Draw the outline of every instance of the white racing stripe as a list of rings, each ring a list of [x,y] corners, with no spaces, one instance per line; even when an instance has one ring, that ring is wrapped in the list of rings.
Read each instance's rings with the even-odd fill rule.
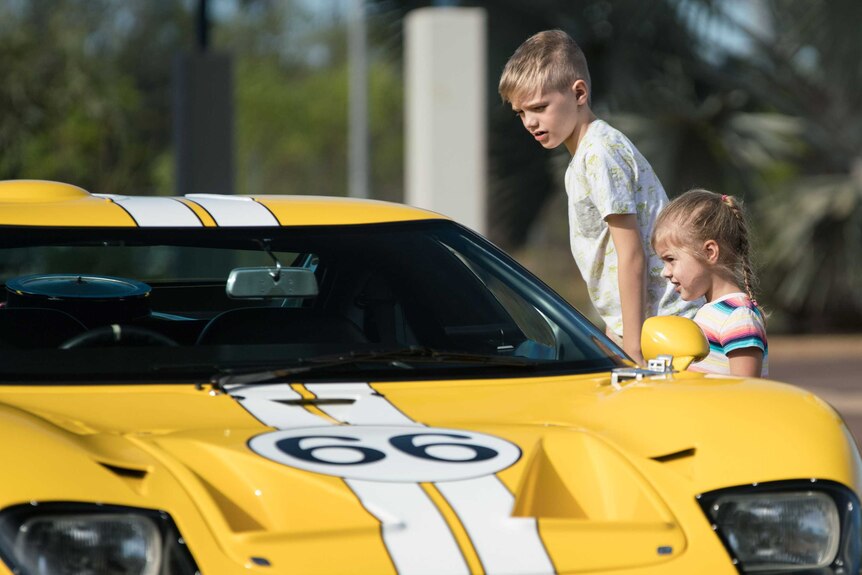
[[[212,194],[188,194],[184,197],[194,202],[204,208],[213,218],[218,226],[228,227],[243,226],[279,226],[278,221],[266,207],[249,197]]]
[[[456,511],[470,538],[487,574],[503,575],[556,573],[539,536],[535,518],[511,517],[514,504],[514,497],[495,475],[475,479],[435,483],[436,487]]]
[[[398,573],[407,575],[442,574],[468,574],[469,568],[454,536],[439,510],[417,482],[403,483],[344,478],[345,482],[354,492],[366,509],[381,522],[383,539]],[[550,574],[556,572],[539,535],[535,519],[511,517],[515,498],[496,475],[491,474],[473,479],[434,482],[436,487],[458,517],[470,538],[487,575]],[[421,429],[435,430],[414,421],[365,383],[329,383],[325,384],[306,384],[305,388],[322,401],[314,407],[339,422],[361,426],[415,426]],[[301,395],[285,384],[247,386],[229,386],[228,392],[262,422],[282,430],[330,425],[329,421],[310,412],[301,406],[281,403],[285,401],[301,399]],[[344,403],[327,403],[333,400],[351,400]]]
[[[381,522],[384,541],[398,573],[416,575],[438,575],[442,574],[469,575],[470,571],[453,535],[440,512],[417,483],[385,483],[365,480],[347,479],[347,483],[359,498],[365,508]]]
[[[138,226],[145,227],[199,227],[203,225],[192,209],[176,199],[165,197],[133,197],[109,194],[93,194],[93,196],[109,199],[124,209],[134,219]]]

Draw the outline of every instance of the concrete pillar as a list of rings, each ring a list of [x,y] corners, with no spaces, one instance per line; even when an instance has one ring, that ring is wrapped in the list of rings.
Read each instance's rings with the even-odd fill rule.
[[[367,51],[366,0],[350,0],[348,4],[348,40],[349,86],[348,175],[348,195],[357,198],[370,198],[369,184],[370,172],[368,95],[369,87],[369,72]]]
[[[173,73],[173,130],[176,166],[176,193],[181,195],[191,193],[211,193],[234,194],[233,143],[233,93],[231,59],[228,54],[198,51],[181,54],[175,58]]]
[[[486,233],[487,130],[486,97],[486,12],[480,8],[420,8],[409,13],[405,21],[406,171],[405,201],[409,204],[442,213],[481,233]]]

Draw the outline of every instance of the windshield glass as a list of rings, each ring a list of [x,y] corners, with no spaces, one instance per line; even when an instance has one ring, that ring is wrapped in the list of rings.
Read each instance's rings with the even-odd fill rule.
[[[3,381],[183,381],[264,370],[281,370],[307,378],[397,379],[528,376],[609,370],[625,363],[620,351],[567,303],[483,238],[449,221],[430,221],[389,224],[279,228],[220,228],[178,229],[156,228],[0,228],[0,278],[5,286],[0,305],[0,375]]]

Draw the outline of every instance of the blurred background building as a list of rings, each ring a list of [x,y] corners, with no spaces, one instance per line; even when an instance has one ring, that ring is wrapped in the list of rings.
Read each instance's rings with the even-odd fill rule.
[[[486,64],[478,80],[484,86],[483,151],[487,164],[481,180],[488,206],[485,233],[586,312],[591,312],[568,248],[562,179],[567,157],[564,149],[549,153],[536,145],[496,94],[496,83],[506,59],[526,37],[544,28],[564,28],[583,46],[592,70],[595,112],[628,134],[654,166],[671,197],[693,187],[704,187],[744,198],[752,218],[762,301],[770,314],[770,333],[862,332],[862,52],[862,4],[857,0],[522,0],[439,2],[378,0],[209,0],[207,50],[229,57],[231,165],[213,165],[236,193],[357,194],[384,200],[404,201],[406,175],[405,20],[416,8],[482,8]],[[0,178],[57,179],[101,193],[172,194],[183,175],[178,144],[173,68],[177,55],[200,51],[199,0],[1,0],[0,9]],[[226,95],[202,93],[213,102]],[[365,73],[350,79],[358,64]],[[367,117],[357,129],[356,113]],[[357,5],[363,17],[357,29]],[[366,145],[358,161],[356,148]]]

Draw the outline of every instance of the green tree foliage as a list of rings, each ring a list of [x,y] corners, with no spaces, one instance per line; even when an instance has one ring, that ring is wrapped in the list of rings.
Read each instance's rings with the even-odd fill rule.
[[[0,85],[0,178],[53,179],[75,183],[97,192],[150,193],[154,186],[154,161],[169,146],[170,58],[182,41],[187,14],[170,3],[154,2],[121,3],[108,0],[36,0],[28,2],[10,2],[0,7],[0,66],[4,71],[4,81]]]
[[[337,13],[313,12],[298,2],[275,2],[258,0],[218,26],[216,45],[230,51],[234,58],[236,79],[238,193],[282,193],[345,196],[347,191],[348,64],[344,16]],[[400,200],[403,175],[403,108],[399,64],[376,47],[374,40],[380,22],[372,17],[369,21],[370,47],[368,90],[370,134],[371,190],[375,198]]]
[[[862,15],[862,4],[852,1],[771,0],[763,5],[772,33],[757,30],[745,22],[735,22],[750,38],[759,57],[746,62],[741,80],[761,103],[780,117],[795,120],[800,128],[797,139],[803,145],[795,157],[770,179],[756,205],[763,243],[764,291],[770,294],[778,318],[791,330],[810,330],[858,329],[862,323],[862,143],[862,92],[859,88],[862,77],[862,37],[858,33],[858,23]]]
[[[345,62],[311,72],[292,73],[275,59],[241,59],[236,69],[239,163],[238,190],[243,193],[280,193],[346,196],[348,82]],[[369,86],[372,188],[377,199],[401,199],[403,120],[400,79],[391,66],[376,64],[370,70]]]
[[[178,52],[195,49],[193,2],[164,2],[109,0],[24,0],[0,4],[0,65],[6,74],[0,90],[0,178],[52,179],[71,182],[95,192],[146,194],[174,193],[171,118],[172,63]],[[212,49],[229,52],[233,59],[236,130],[237,192],[346,195],[348,81],[345,24],[341,15],[311,12],[305,3],[292,1],[246,0],[236,3],[228,14],[212,14]],[[403,109],[399,62],[376,50],[372,41],[369,81],[371,183],[375,198],[400,200],[403,174]],[[374,19],[370,21],[372,38],[379,36]]]

